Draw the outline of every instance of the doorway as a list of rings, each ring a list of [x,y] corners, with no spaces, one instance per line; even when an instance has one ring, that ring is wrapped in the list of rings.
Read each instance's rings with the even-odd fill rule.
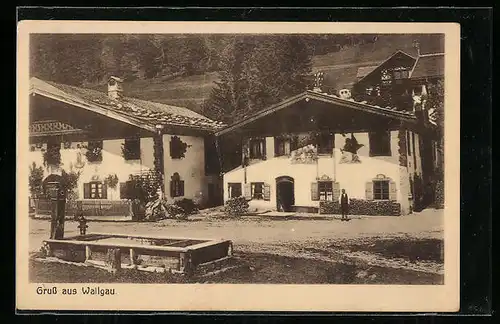
[[[288,212],[292,211],[295,203],[294,192],[294,179],[287,176],[284,176],[276,178],[276,194],[277,210],[279,211]]]

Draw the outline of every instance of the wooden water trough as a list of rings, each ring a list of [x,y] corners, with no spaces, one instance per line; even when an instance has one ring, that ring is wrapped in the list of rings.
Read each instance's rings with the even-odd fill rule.
[[[196,271],[198,267],[208,265],[212,268],[218,262],[226,261],[232,257],[232,241],[221,239],[220,240],[179,237],[147,236],[139,235],[108,233],[90,233],[85,235],[72,236],[61,239],[50,239],[44,240],[42,249],[47,257],[54,257],[61,260],[72,262],[82,262],[99,267],[103,267],[112,272],[118,271],[122,268],[135,268],[141,270],[187,274],[191,274]]]

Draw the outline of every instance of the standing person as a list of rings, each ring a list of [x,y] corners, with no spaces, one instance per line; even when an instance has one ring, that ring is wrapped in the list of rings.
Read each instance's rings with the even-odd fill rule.
[[[344,221],[349,221],[348,216],[347,217],[349,210],[349,200],[348,196],[345,191],[345,189],[342,189],[342,193],[339,200],[340,204],[342,217],[341,220]]]

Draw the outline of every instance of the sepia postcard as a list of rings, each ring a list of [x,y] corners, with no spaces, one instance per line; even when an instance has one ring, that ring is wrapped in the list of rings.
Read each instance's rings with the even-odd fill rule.
[[[17,122],[16,309],[21,310],[67,311],[233,311],[450,312],[459,311],[460,132],[460,25],[448,23],[155,22],[81,21],[20,21],[18,25]]]

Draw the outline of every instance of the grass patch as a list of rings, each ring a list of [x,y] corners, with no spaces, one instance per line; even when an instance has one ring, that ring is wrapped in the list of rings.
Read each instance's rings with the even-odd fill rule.
[[[400,258],[409,260],[410,262],[429,261],[439,263],[444,263],[444,251],[443,240],[437,239],[421,239],[399,238],[384,239],[380,238],[375,238],[368,241],[350,243],[346,244],[344,248],[350,251],[357,252],[367,252],[379,255],[388,258]],[[336,247],[333,245],[329,247]]]
[[[271,254],[257,253],[239,253],[235,254],[246,266],[231,271],[206,278],[187,278],[183,276],[163,273],[151,273],[134,270],[125,269],[118,275],[113,275],[104,270],[95,268],[55,263],[44,263],[34,260],[30,260],[29,276],[32,282],[45,283],[172,283],[196,283],[257,284],[442,284],[444,279],[442,275],[392,268],[369,266],[361,262],[343,263],[336,263],[318,260],[288,257]]]

